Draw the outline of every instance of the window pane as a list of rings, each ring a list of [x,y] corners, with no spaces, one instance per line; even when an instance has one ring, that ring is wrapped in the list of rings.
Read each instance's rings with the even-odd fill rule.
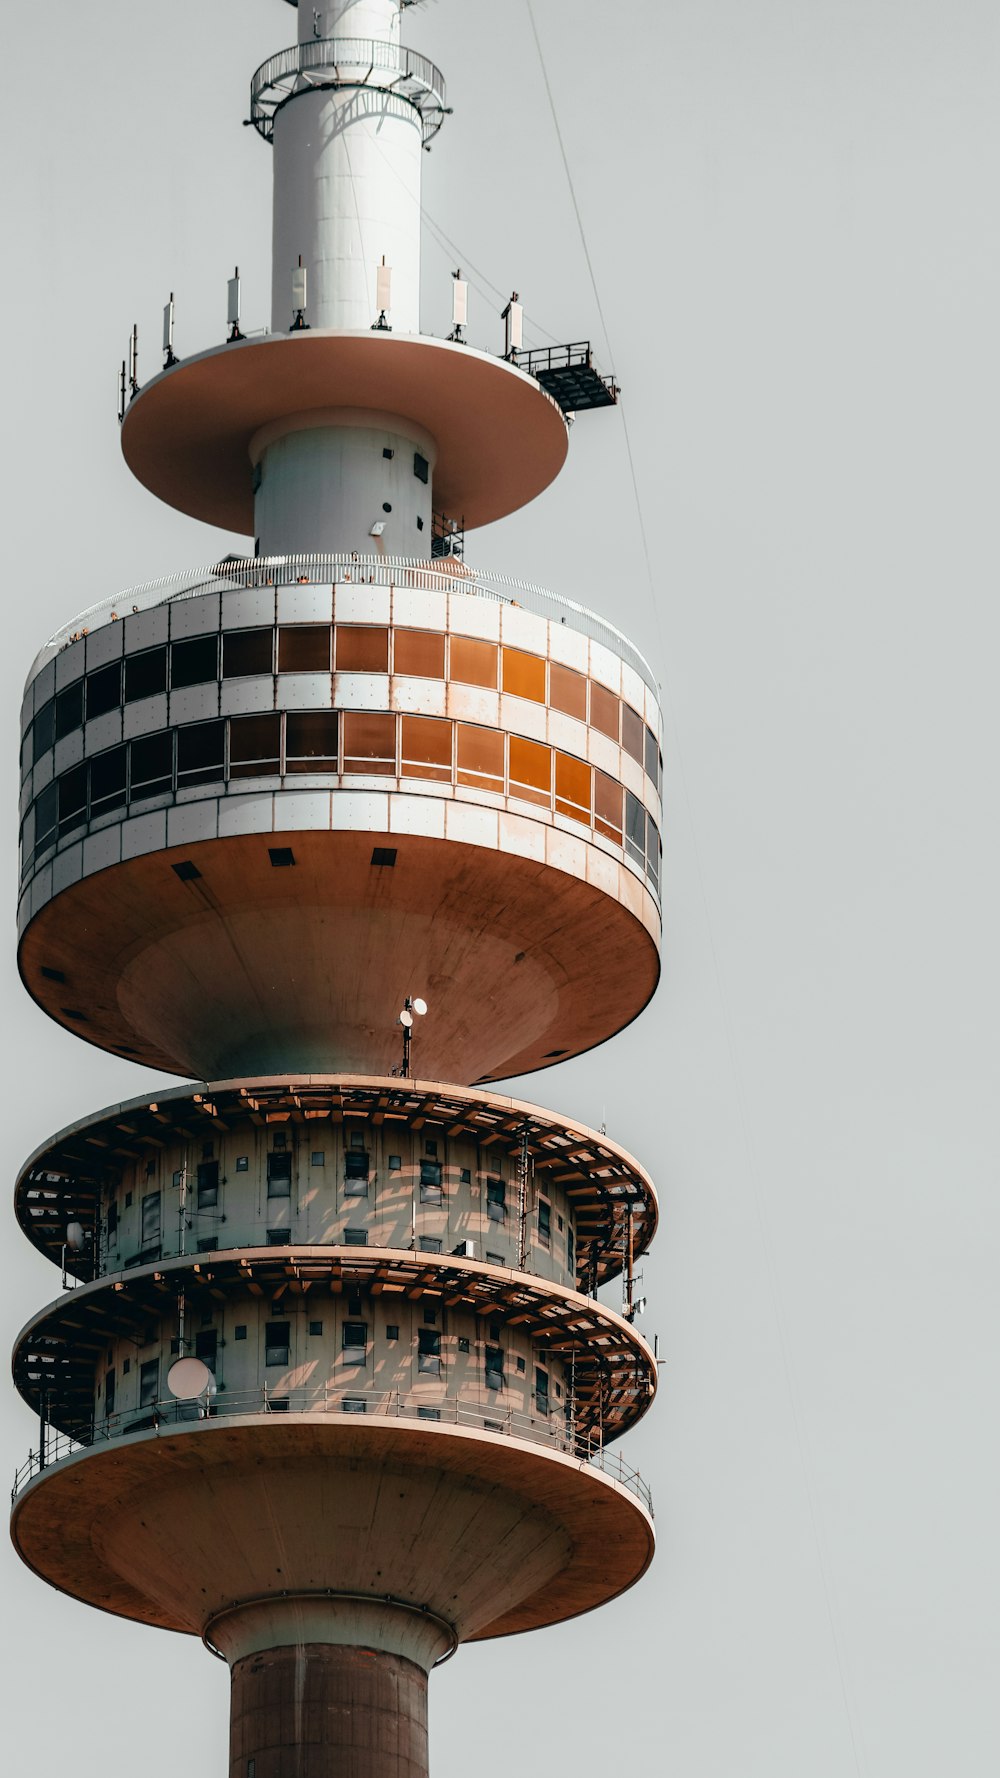
[[[369,1157],[366,1150],[351,1147],[345,1154],[345,1175],[347,1179],[367,1179],[369,1171]]]
[[[199,1164],[197,1174],[197,1208],[200,1210],[216,1206],[218,1201],[219,1171],[219,1160],[209,1160]]]
[[[457,783],[501,793],[504,787],[504,735],[498,731],[459,723],[457,730]]]
[[[590,724],[617,742],[619,738],[619,699],[609,690],[592,679],[590,683]]]
[[[121,700],[121,663],[117,661],[86,676],[86,715],[88,721],[119,707]]]
[[[450,781],[453,725],[449,722],[434,718],[404,715],[401,719],[401,773],[408,776]]]
[[[35,815],[35,852],[39,851],[54,838],[58,817],[58,785],[52,781],[41,793],[34,803]]]
[[[367,1323],[349,1321],[344,1323],[342,1333],[342,1342],[343,1362],[350,1364],[364,1364],[366,1359],[367,1339]]]
[[[83,679],[58,694],[55,703],[55,738],[59,739],[81,727],[83,719]]]
[[[585,762],[557,751],[555,757],[556,808],[558,812],[589,825],[591,814],[591,800],[592,770]]]
[[[289,712],[286,717],[286,772],[338,772],[338,715],[333,711],[316,712]]]
[[[552,754],[549,748],[539,743],[517,736],[511,736],[509,759],[509,794],[546,806],[551,802]]]
[[[444,679],[444,635],[438,632],[401,629],[394,630],[394,673]]]
[[[159,1362],[157,1358],[147,1362],[142,1363],[140,1369],[140,1382],[139,1403],[140,1407],[146,1407],[154,1405],[158,1399],[159,1371]]]
[[[271,674],[272,670],[273,632],[271,628],[229,632],[223,635],[223,678]]]
[[[656,737],[650,728],[644,727],[644,767],[646,774],[655,785],[658,777],[658,745]]]
[[[497,646],[490,642],[452,635],[450,645],[450,678],[459,682],[497,689]]]
[[[628,704],[622,703],[622,745],[634,760],[641,765],[644,757],[644,726],[640,717]]]
[[[360,773],[384,775],[395,775],[395,716],[387,714],[353,712],[344,714],[344,773]]]
[[[440,1349],[440,1332],[436,1329],[421,1327],[418,1331],[418,1373],[424,1374],[439,1375],[441,1370]]]
[[[130,745],[130,800],[136,800],[170,791],[173,786],[173,732],[167,731],[134,740]]]
[[[440,1205],[443,1201],[442,1176],[442,1168],[439,1162],[424,1159],[420,1164],[420,1181],[419,1202]]]
[[[506,1218],[506,1191],[505,1182],[498,1178],[489,1178],[487,1182],[487,1219],[504,1224]]]
[[[538,1412],[543,1415],[547,1415],[549,1411],[548,1376],[544,1370],[536,1368],[535,1373],[535,1405]]]
[[[290,1323],[285,1321],[267,1323],[265,1331],[265,1366],[283,1366],[289,1363]]]
[[[344,1229],[344,1245],[359,1246],[366,1246],[368,1241],[368,1232],[364,1228],[349,1228]]]
[[[124,697],[126,703],[162,692],[166,689],[166,664],[167,652],[165,646],[144,651],[125,659],[125,688]]]
[[[645,811],[642,805],[631,792],[626,792],[626,821],[625,842],[627,852],[641,864],[645,862]]]
[[[551,661],[549,671],[549,700],[551,707],[585,722],[587,718],[587,681],[584,675],[570,668]]]
[[[218,676],[218,634],[213,634],[184,640],[173,643],[171,649],[171,685],[174,690],[216,680]]]
[[[504,1372],[503,1349],[497,1346],[488,1345],[486,1349],[485,1362],[485,1384],[488,1390],[502,1390],[504,1386]]]
[[[594,770],[595,824],[597,831],[619,844],[622,844],[622,811],[623,793],[622,786],[602,771]]]
[[[161,1234],[161,1194],[157,1192],[143,1196],[141,1208],[141,1243],[144,1248],[159,1241]]]
[[[329,672],[331,664],[331,629],[329,625],[309,625],[281,626],[278,632],[278,672]]]
[[[224,775],[225,723],[221,720],[182,726],[177,732],[178,786],[191,785],[222,779]]]
[[[545,703],[546,663],[544,659],[515,648],[504,647],[502,651],[502,687],[504,692],[516,695],[541,703]]]
[[[547,1201],[540,1200],[537,1209],[537,1225],[540,1242],[545,1246],[549,1246],[551,1239],[551,1207]]]
[[[292,1157],[290,1152],[270,1153],[267,1158],[267,1198],[288,1198],[291,1193],[291,1167]]]
[[[55,699],[49,699],[36,714],[32,727],[33,760],[37,762],[54,745],[55,733]]]
[[[356,671],[374,673],[388,673],[388,630],[384,628],[374,628],[352,625],[336,625],[336,666],[339,671]]]
[[[280,715],[274,714],[233,718],[230,723],[230,776],[234,778],[277,773],[279,767]]]
[[[214,1375],[216,1369],[218,1341],[218,1334],[216,1329],[197,1331],[195,1339],[195,1356],[202,1361]]]
[[[105,811],[124,806],[125,801],[126,773],[126,747],[122,745],[95,756],[90,763],[90,793],[92,818]]]
[[[62,774],[58,781],[59,821],[59,831],[61,835],[84,822],[86,818],[87,784],[87,767],[83,763]]]
[[[659,891],[660,863],[660,839],[659,832],[653,819],[647,811],[646,818],[646,850],[647,870],[655,888]]]

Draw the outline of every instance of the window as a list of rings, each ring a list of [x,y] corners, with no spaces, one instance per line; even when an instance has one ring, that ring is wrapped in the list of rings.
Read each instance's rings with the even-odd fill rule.
[[[323,1331],[323,1324],[322,1320],[311,1320],[309,1323],[309,1336],[321,1336]]]
[[[422,1318],[424,1324],[433,1326],[437,1324],[437,1309],[431,1305],[424,1308]]]
[[[505,1256],[499,1253],[487,1250],[485,1255],[487,1263],[502,1266],[506,1266],[506,1260]]]
[[[290,1346],[290,1323],[286,1321],[276,1321],[265,1324],[265,1366],[288,1366]]]
[[[438,1145],[436,1140],[427,1140],[425,1143],[425,1152],[428,1156],[437,1157]]]
[[[166,691],[167,651],[165,645],[125,657],[124,702],[128,703]]]
[[[198,1164],[197,1175],[196,1206],[199,1211],[215,1207],[218,1202],[219,1180],[219,1160],[206,1160]]]
[[[352,1148],[345,1152],[345,1172],[344,1195],[348,1197],[357,1197],[364,1198],[368,1196],[369,1156],[366,1150]]]
[[[161,1194],[156,1192],[143,1196],[141,1207],[141,1244],[143,1248],[158,1244],[161,1237]]]
[[[630,791],[625,792],[625,840],[626,852],[642,866],[645,861],[645,810],[637,798]]]
[[[290,1151],[271,1152],[267,1158],[267,1195],[268,1199],[289,1198],[291,1194],[292,1156]]]
[[[223,635],[223,678],[270,675],[272,671],[273,641],[273,629],[261,628],[230,632]]]
[[[394,1342],[399,1340],[399,1326],[396,1324],[387,1324],[386,1329],[386,1340]]]
[[[368,1233],[366,1229],[349,1227],[344,1230],[344,1244],[350,1246],[368,1246]]]
[[[587,716],[587,682],[584,675],[568,667],[552,661],[549,670],[549,702],[552,708],[586,723]]]
[[[197,1252],[211,1252],[217,1250],[219,1244],[217,1236],[198,1238],[197,1245]]]
[[[113,1368],[106,1371],[104,1392],[105,1398],[105,1413],[108,1418],[115,1412],[115,1405],[116,1375]]]
[[[286,773],[335,773],[339,770],[338,755],[338,715],[333,711],[314,712],[289,712],[286,717]]]
[[[367,1323],[359,1321],[348,1321],[343,1324],[342,1337],[342,1362],[347,1365],[362,1366],[366,1363],[367,1345]]]
[[[504,789],[504,734],[496,730],[460,723],[457,727],[457,783],[501,794]]]
[[[526,1362],[524,1358],[520,1356],[516,1358],[516,1369],[519,1374],[525,1374],[526,1370]]]
[[[175,690],[217,680],[218,674],[218,635],[214,634],[174,642],[171,647],[171,661],[170,668],[171,688]]]
[[[659,832],[653,819],[647,812],[646,819],[646,856],[647,870],[655,888],[659,889],[659,872],[661,847]]]
[[[460,1336],[457,1341],[459,1354],[468,1354],[470,1350],[470,1343],[469,1338]]]
[[[394,1154],[390,1154],[388,1158],[388,1166],[390,1171],[400,1171],[402,1167],[402,1159],[400,1155]]]
[[[336,630],[336,666],[338,671],[351,671],[380,674],[388,673],[388,629],[351,625],[337,625]]]
[[[323,1167],[325,1163],[325,1156],[324,1151],[312,1151],[310,1163],[312,1167]]]
[[[236,1158],[236,1172],[244,1172],[248,1171],[249,1165],[249,1157],[244,1155]]]
[[[203,1362],[211,1372],[215,1375],[217,1360],[218,1338],[217,1330],[213,1329],[196,1332],[195,1343],[195,1356]]]
[[[647,726],[644,730],[644,768],[646,775],[650,778],[654,785],[658,785],[659,779],[658,769],[659,761],[659,752],[657,739],[652,730]]]
[[[271,1396],[266,1399],[266,1406],[268,1411],[273,1412],[288,1412],[290,1404],[288,1397],[277,1397]]]
[[[291,1241],[291,1232],[286,1226],[282,1228],[268,1228],[267,1233],[267,1246],[289,1245]]]
[[[424,1420],[440,1421],[441,1417],[441,1409],[434,1407],[419,1405],[417,1411],[417,1417]]]
[[[350,712],[344,715],[344,772],[348,774],[394,775],[396,768],[396,718],[390,714]]]
[[[106,1225],[107,1238],[109,1243],[117,1240],[118,1230],[118,1206],[117,1201],[113,1201],[108,1205]]]
[[[83,681],[82,679],[57,694],[55,701],[55,740],[60,739],[73,732],[83,724]]]
[[[503,1224],[506,1219],[506,1184],[501,1178],[487,1178],[487,1216],[489,1220]]]
[[[595,769],[594,780],[595,825],[597,831],[617,844],[622,845],[622,813],[623,793],[622,786],[602,771]]]
[[[616,742],[619,738],[619,700],[615,694],[592,679],[590,683],[590,724]]]
[[[621,709],[622,721],[621,736],[623,749],[640,765],[644,763],[644,727],[641,717],[627,703],[623,703]]]
[[[419,1196],[420,1202],[439,1205],[443,1202],[442,1179],[442,1168],[440,1162],[425,1159],[420,1162],[420,1175]]]
[[[221,719],[207,722],[181,726],[177,731],[177,770],[178,788],[219,780],[224,777],[225,763],[225,724]]]
[[[134,740],[129,746],[130,800],[139,800],[170,792],[173,786],[173,731],[166,731]]]
[[[440,1253],[442,1250],[442,1242],[441,1238],[426,1236],[420,1236],[417,1245],[419,1251],[430,1253]]]
[[[504,1369],[504,1356],[502,1348],[496,1345],[487,1345],[485,1356],[485,1385],[488,1390],[503,1391],[505,1382]]]
[[[535,1369],[535,1408],[540,1415],[548,1416],[549,1412],[548,1372],[540,1368]]]
[[[431,717],[403,715],[401,719],[401,774],[408,776],[445,782],[451,779],[453,723]]]
[[[502,688],[505,692],[544,704],[546,693],[546,664],[545,659],[515,648],[503,647],[502,652]]]
[[[59,831],[61,836],[86,820],[87,788],[87,768],[85,764],[81,764],[60,775],[58,786]]]
[[[460,1171],[460,1184],[471,1184],[471,1170],[467,1168],[462,1168]]]
[[[159,1360],[157,1358],[141,1363],[140,1368],[139,1407],[145,1407],[153,1406],[157,1402],[159,1391]]]
[[[86,675],[86,717],[88,722],[119,707],[121,700],[121,662],[117,661]]]
[[[131,1360],[127,1356],[123,1361],[122,1366],[123,1376],[130,1374],[131,1364]]]
[[[58,785],[54,782],[50,782],[35,801],[35,853],[40,853],[55,837],[58,818]]]
[[[546,806],[551,803],[552,769],[552,753],[548,747],[520,736],[511,735],[509,745],[509,788],[511,796]]]
[[[450,677],[455,681],[497,690],[497,677],[498,649],[495,643],[453,635],[450,644]]]
[[[329,625],[308,625],[280,626],[278,633],[278,671],[284,673],[328,673],[331,667],[331,630]]]
[[[566,1236],[567,1264],[571,1276],[575,1276],[576,1270],[576,1254],[575,1235],[571,1226],[567,1228]]]
[[[426,485],[429,479],[429,462],[421,452],[415,450],[413,458],[413,474],[420,482]]]
[[[234,1329],[234,1339],[239,1342],[247,1339],[247,1328],[246,1324],[237,1324]]]
[[[445,636],[438,632],[399,628],[394,631],[393,642],[394,647],[393,666],[396,674],[443,679],[445,669],[444,650]]]
[[[501,1335],[500,1322],[491,1322],[489,1325],[489,1337],[492,1342],[499,1342]]]
[[[440,1331],[434,1328],[422,1327],[418,1329],[418,1374],[439,1375],[441,1371],[440,1349],[441,1337]]]
[[[584,762],[572,756],[556,751],[555,756],[555,788],[557,812],[589,826],[591,817],[592,793],[592,768]]]
[[[547,1248],[551,1246],[551,1206],[545,1199],[539,1199],[537,1209],[537,1229],[539,1242]]]
[[[35,763],[54,746],[55,730],[55,717],[56,707],[54,699],[49,699],[41,708],[35,717],[32,726],[32,756]]]
[[[232,718],[230,724],[230,778],[278,774],[279,766],[281,717],[276,713]]]
[[[341,1404],[341,1410],[345,1413],[365,1413],[367,1410],[367,1403],[364,1397],[345,1397]]]

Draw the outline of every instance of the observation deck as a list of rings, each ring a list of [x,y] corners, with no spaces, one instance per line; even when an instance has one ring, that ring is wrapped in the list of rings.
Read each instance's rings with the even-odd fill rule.
[[[272,141],[276,113],[293,99],[311,91],[375,88],[383,99],[389,93],[412,108],[419,116],[425,149],[438,133],[449,110],[444,77],[432,61],[413,50],[387,40],[340,37],[299,42],[271,56],[255,71],[251,84],[250,122],[265,141]]]

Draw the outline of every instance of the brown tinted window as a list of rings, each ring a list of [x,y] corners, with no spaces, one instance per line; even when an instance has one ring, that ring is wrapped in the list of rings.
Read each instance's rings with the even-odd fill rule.
[[[401,771],[403,775],[449,781],[451,774],[452,724],[441,719],[404,715],[401,719]]]
[[[286,718],[286,772],[336,772],[338,768],[338,717],[335,711],[317,712],[289,712]]]
[[[557,812],[589,824],[591,811],[591,769],[584,761],[557,751],[555,757],[555,784]]]
[[[585,722],[587,718],[587,682],[585,676],[568,667],[552,662],[549,669],[550,679],[549,702],[553,708]]]
[[[388,669],[388,629],[338,625],[336,629],[336,665],[338,670],[377,673],[386,673]]]
[[[278,634],[278,672],[326,672],[330,670],[331,632],[329,625],[280,626]]]
[[[548,805],[551,797],[551,750],[547,747],[519,736],[511,736],[509,758],[509,791],[511,796],[517,796],[530,801]]]
[[[273,629],[259,629],[234,631],[223,635],[223,678],[264,675],[272,673]]]
[[[397,628],[394,632],[394,671],[399,674],[444,679],[444,634],[436,632]]]
[[[600,770],[594,770],[594,785],[595,828],[599,832],[620,845],[622,841],[622,805],[623,793],[621,785]]]
[[[352,712],[343,715],[344,741],[344,772],[386,775],[395,775],[395,719],[394,715]]]
[[[590,685],[590,724],[615,741],[619,740],[619,699],[609,690],[592,679]]]
[[[457,730],[457,783],[502,793],[504,785],[504,736],[500,731],[459,723]]]
[[[658,784],[658,773],[659,753],[657,739],[652,731],[646,726],[644,736],[644,768],[647,775],[655,785]]]
[[[622,745],[634,760],[641,765],[643,764],[644,726],[640,717],[628,704],[622,703]]]
[[[230,722],[230,776],[234,778],[276,773],[278,769],[280,738],[280,717],[277,713],[233,718]]]
[[[502,685],[505,692],[541,703],[545,702],[546,663],[543,659],[521,650],[505,647],[502,651]]]
[[[452,635],[450,647],[450,677],[459,682],[496,689],[497,683],[497,646],[489,642]]]

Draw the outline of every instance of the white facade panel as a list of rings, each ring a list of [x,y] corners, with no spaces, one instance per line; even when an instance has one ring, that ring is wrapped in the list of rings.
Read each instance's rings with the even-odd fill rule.
[[[399,627],[422,628],[443,631],[447,628],[448,616],[448,600],[445,594],[423,589],[403,587],[397,585],[392,592],[392,622]]]
[[[334,589],[333,605],[335,622],[364,625],[387,626],[390,621],[391,594],[389,589],[384,587],[348,584],[344,582],[338,582]]]
[[[369,830],[376,834],[388,832],[389,814],[389,796],[387,792],[360,791],[336,792],[332,800],[331,826],[335,830],[363,831]]]
[[[170,602],[170,631],[172,639],[176,640],[205,634],[218,629],[220,621],[220,594],[214,593]]]
[[[500,849],[505,852],[532,859],[541,864],[545,863],[546,847],[545,825],[541,822],[527,819],[519,815],[506,812],[500,814],[498,831]]]
[[[471,804],[456,802],[448,804],[446,811],[446,836],[449,840],[486,847],[495,850],[499,848],[499,812]]]
[[[548,629],[549,652],[551,658],[583,674],[588,673],[589,661],[589,638],[567,625],[556,622],[549,622]]]
[[[546,620],[520,607],[515,603],[504,603],[499,608],[501,612],[501,638],[504,645],[525,650],[544,657],[548,652],[548,624]]]
[[[274,709],[274,675],[262,675],[224,680],[221,684],[219,696],[220,713],[224,715],[251,714]]]
[[[219,713],[220,689],[217,680],[196,686],[184,687],[170,693],[169,700],[169,724],[174,725],[189,724],[216,717]]]
[[[60,690],[73,683],[82,676],[85,668],[85,643],[76,643],[62,649],[55,659],[55,689]]]
[[[36,676],[33,685],[34,709],[36,713],[55,693],[55,659],[47,662]]]
[[[124,634],[123,626],[119,623],[105,623],[103,627],[88,636],[86,644],[86,671],[91,672],[115,659],[120,658],[123,652]]]
[[[233,834],[270,833],[273,829],[273,797],[269,794],[230,795],[220,803],[218,814],[218,832],[220,838]]]
[[[621,696],[638,712],[644,716],[645,706],[646,686],[640,675],[624,660],[621,664]]]
[[[280,624],[330,624],[333,619],[333,595],[331,583],[310,584],[304,585],[282,586],[277,591],[277,619]]]
[[[621,750],[617,744],[594,729],[589,729],[587,755],[592,764],[620,781]]]
[[[355,672],[336,672],[333,682],[333,702],[338,709],[351,710],[389,711],[389,674],[370,674]]]
[[[329,792],[311,791],[283,791],[275,794],[273,800],[273,828],[275,832],[287,830],[329,830],[331,823],[331,797]]]
[[[167,844],[171,847],[215,839],[218,833],[218,819],[219,801],[213,797],[203,797],[201,801],[182,804],[169,810],[167,814]]]
[[[495,728],[500,727],[500,699],[497,693],[481,688],[467,686],[451,681],[446,686],[446,712],[452,719]]]
[[[166,847],[166,810],[162,809],[148,814],[134,817],[123,823],[121,831],[122,860],[136,857]]]
[[[523,698],[505,694],[500,696],[500,726],[508,732],[544,742],[547,737],[547,711],[545,706]]]
[[[161,693],[150,697],[137,700],[125,706],[123,714],[123,731],[125,739],[158,731],[167,727],[167,694]]]
[[[274,588],[264,588],[228,591],[221,594],[221,626],[223,630],[272,626],[275,622],[276,594]]]
[[[277,677],[275,689],[274,702],[276,708],[289,710],[330,708],[332,701],[332,675],[328,672],[324,674],[282,674]]]
[[[78,763],[83,757],[83,732],[79,729],[57,741],[53,754],[53,769],[56,776]]]
[[[124,617],[124,650],[127,655],[167,641],[169,628],[169,605],[161,604]]]
[[[500,637],[501,606],[499,602],[457,591],[449,596],[449,628],[455,633],[499,642]]]
[[[389,831],[398,834],[411,834],[443,839],[445,835],[446,804],[441,799],[401,794],[391,794],[389,800]]]
[[[108,712],[85,725],[84,734],[85,753],[89,756],[102,751],[122,740],[122,712],[120,708]]]
[[[53,861],[52,870],[53,893],[57,894],[81,879],[83,864],[83,844],[82,840],[67,847],[59,853]]]
[[[391,681],[390,696],[392,708],[403,712],[441,717],[447,713],[447,691],[444,681],[405,675],[393,675]]]
[[[622,663],[618,656],[614,655],[602,644],[594,640],[590,641],[590,673],[593,678],[621,696],[621,673]]]

